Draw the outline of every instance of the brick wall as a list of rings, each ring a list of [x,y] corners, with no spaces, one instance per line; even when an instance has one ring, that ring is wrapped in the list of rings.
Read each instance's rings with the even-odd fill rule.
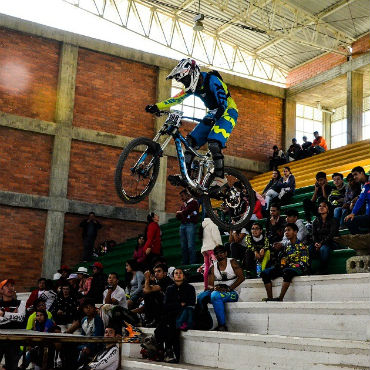
[[[83,253],[82,236],[82,229],[78,226],[85,218],[85,216],[70,214],[66,214],[65,219],[62,262],[70,266],[73,266],[81,261]],[[137,236],[138,234],[143,232],[145,228],[145,223],[133,222],[97,217],[102,226],[98,233],[96,243],[98,243],[108,239],[110,240],[114,240],[118,243],[124,242],[126,240]]]
[[[53,138],[50,136],[17,130],[4,127],[0,127],[0,190],[10,191],[40,195],[48,195],[49,183],[49,175],[51,162]]]
[[[45,211],[22,208],[4,206],[0,205],[0,223],[2,231],[0,235],[1,269],[0,274],[1,280],[8,278],[13,278],[16,282],[16,291],[23,291],[27,290],[31,287],[37,285],[37,280],[40,276],[42,261],[44,241],[44,234],[47,212]]]
[[[0,28],[0,110],[9,113],[29,117],[52,121],[54,118],[59,62],[59,44],[58,42],[24,34],[11,30]]]
[[[332,68],[336,66],[346,62],[347,60],[345,56],[333,53],[328,53],[314,60],[294,69],[290,71],[287,77],[287,87],[292,86]],[[370,51],[370,35],[368,34],[353,43],[352,48],[353,58],[355,58],[366,52]]]

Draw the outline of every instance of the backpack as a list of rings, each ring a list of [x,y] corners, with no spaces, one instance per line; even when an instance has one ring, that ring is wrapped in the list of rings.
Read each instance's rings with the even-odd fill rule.
[[[193,319],[193,328],[196,330],[208,330],[212,329],[213,325],[213,320],[211,315],[208,309],[208,305],[206,304],[210,303],[210,299],[204,298],[202,302],[201,303],[197,302],[194,310]]]

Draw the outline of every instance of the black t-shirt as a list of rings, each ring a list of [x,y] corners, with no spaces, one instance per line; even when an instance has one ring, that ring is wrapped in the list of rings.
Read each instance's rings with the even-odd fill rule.
[[[317,193],[317,201],[319,202],[324,199],[323,196],[322,188],[320,186]],[[325,192],[328,197],[331,192],[333,188],[328,184],[326,184],[325,187]]]
[[[172,285],[173,284],[173,280],[168,276],[166,276],[162,279],[157,281],[152,285],[159,285],[161,289],[161,292],[165,293],[168,286]]]

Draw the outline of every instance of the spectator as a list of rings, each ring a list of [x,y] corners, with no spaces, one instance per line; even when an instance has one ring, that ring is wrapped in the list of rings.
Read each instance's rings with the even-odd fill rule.
[[[284,164],[286,163],[286,159],[285,155],[283,151],[279,149],[277,145],[274,145],[273,148],[273,153],[272,157],[270,157],[269,169],[272,170],[276,169],[279,165]]]
[[[62,284],[62,289],[57,298],[53,306],[51,311],[57,325],[68,325],[73,323],[77,318],[78,307],[78,303],[76,297],[71,294],[71,286],[67,283]]]
[[[78,299],[82,296],[79,293],[79,284],[78,275],[75,273],[71,273],[67,279],[67,280],[70,285],[70,294],[74,296]]]
[[[264,283],[267,295],[266,301],[282,301],[287,291],[294,276],[298,276],[306,274],[308,272],[309,264],[309,255],[308,248],[302,243],[297,240],[298,226],[294,223],[288,223],[285,228],[285,235],[289,242],[285,247],[280,243],[275,243],[273,248],[282,251],[282,257],[279,264],[268,268],[261,272],[261,276]],[[283,283],[279,297],[273,298],[271,281],[279,276],[283,276]]]
[[[45,311],[48,319],[53,320],[53,317],[51,312],[46,309],[46,305],[45,301],[41,298],[38,298],[34,303],[33,307],[34,311],[28,318],[27,323],[26,330],[31,330],[33,329],[36,318],[36,311],[38,310]]]
[[[33,325],[32,330],[40,332],[49,332],[52,327],[54,326],[54,322],[49,318],[48,319],[48,315],[46,311],[41,309],[37,309],[35,312],[35,319]]]
[[[145,235],[143,234],[139,234],[137,238],[137,242],[133,255],[133,259],[135,259],[137,263],[144,272],[147,268],[145,261],[146,261],[146,254],[144,250],[145,242]]]
[[[334,216],[340,224],[340,228],[345,228],[344,221],[345,217],[351,212],[356,202],[361,191],[361,184],[355,181],[352,173],[349,173],[346,178],[348,185],[346,189],[343,206],[334,208]]]
[[[129,298],[127,302],[128,307],[130,310],[138,306],[139,301],[142,297],[143,293],[143,284],[145,279],[142,271],[138,270],[138,265],[134,259],[126,260],[126,272],[130,277],[130,279],[127,287],[127,291]]]
[[[286,222],[286,218],[280,215],[281,210],[280,205],[276,204],[272,204],[270,208],[270,217],[267,222],[266,225],[266,234],[269,240],[270,244],[281,241],[284,235],[284,231]]]
[[[268,238],[263,235],[263,231],[261,225],[257,223],[253,223],[251,229],[251,235],[246,235],[246,244],[245,257],[243,262],[243,266],[247,272],[247,277],[252,278],[258,275],[257,270],[257,264],[261,264],[261,270],[264,270],[266,267],[270,258],[270,249],[269,242]]]
[[[327,183],[326,172],[318,172],[316,175],[316,181],[315,186],[314,193],[311,199],[307,198],[303,199],[303,206],[305,214],[306,221],[311,222],[312,218],[312,214],[317,215],[318,203],[323,200],[327,200],[332,190],[331,186]]]
[[[361,192],[350,214],[345,217],[345,221],[346,225],[352,234],[358,234],[369,233],[370,229],[370,184],[363,168],[358,166],[351,170],[354,177],[355,181],[361,184]],[[366,214],[362,215],[359,215],[361,208],[366,204]]]
[[[242,270],[236,260],[231,258],[227,258],[226,247],[222,245],[215,246],[214,253],[217,260],[213,265],[210,270],[208,284],[208,289],[198,295],[198,302],[201,304],[205,302],[202,300],[210,300],[214,308],[218,323],[217,331],[228,331],[226,324],[224,303],[229,302],[234,302],[238,301],[240,289],[240,285],[245,279]],[[218,284],[214,285],[216,281]]]
[[[82,308],[85,316],[81,320],[82,335],[86,336],[101,337],[104,335],[104,326],[103,322],[98,313],[93,302],[87,300],[83,303]],[[99,349],[98,343],[87,343],[78,346],[79,353],[78,360],[78,365],[82,365],[87,364],[88,360],[93,356],[94,356]]]
[[[104,304],[101,308],[101,315],[105,328],[108,324],[109,320],[112,316],[112,310],[115,306],[119,306],[127,309],[127,304],[125,291],[118,285],[119,280],[118,273],[113,272],[108,275],[108,285],[106,289],[103,294],[103,300]]]
[[[179,211],[176,212],[176,218],[181,221],[180,230],[180,238],[182,253],[182,265],[192,264],[196,263],[195,237],[196,235],[196,225],[198,221],[199,205],[197,201],[193,199],[187,189],[183,189],[180,193],[180,196],[183,203]]]
[[[67,279],[69,276],[71,272],[71,270],[68,265],[62,265],[58,272],[60,275],[61,276],[57,279],[55,284],[57,292],[58,292],[61,290],[61,286],[66,283],[67,283]]]
[[[146,260],[147,266],[152,267],[154,259],[158,258],[161,254],[161,235],[160,228],[158,224],[159,220],[159,216],[153,212],[147,216],[147,225],[145,231],[146,242],[143,248],[146,255]]]
[[[245,227],[241,229],[235,230],[230,230],[229,233],[229,243],[225,246],[230,249],[230,254],[229,252],[230,257],[236,259],[240,261],[243,261],[245,255],[246,247],[246,237],[248,233],[248,232]],[[219,245],[223,243],[221,243],[216,244]],[[208,285],[208,279],[207,281],[207,287]]]
[[[80,367],[79,370],[116,370],[119,366],[119,361],[120,359],[118,346],[114,343],[105,344],[105,348],[97,353],[93,360],[86,366]],[[108,338],[121,337],[121,328],[114,328],[108,325],[105,330],[104,337]]]
[[[312,145],[312,142],[308,141],[306,136],[303,136],[302,140],[303,138],[302,150],[300,154],[300,158],[306,158],[311,156],[310,149]]]
[[[254,191],[255,199],[255,205],[252,216],[251,215],[251,220],[259,220],[263,218],[263,214],[262,201],[265,206],[265,202],[264,200],[260,195],[255,192]]]
[[[213,261],[217,260],[216,259],[213,251],[216,245],[222,244],[222,240],[221,237],[220,232],[216,224],[209,218],[205,218],[202,223],[202,243],[201,252],[204,258],[204,268],[203,272],[204,284],[206,290],[208,286],[208,276],[210,267]]]
[[[93,256],[94,246],[98,231],[102,226],[96,218],[94,212],[90,212],[87,219],[83,220],[80,224],[83,230],[82,236],[83,240],[83,262],[91,261]]]
[[[80,266],[77,271],[78,281],[78,292],[84,297],[86,297],[91,287],[92,277],[90,277],[87,269],[88,268]]]
[[[266,196],[267,191],[272,188],[273,190],[275,185],[276,186],[279,181],[279,180],[281,177],[280,171],[276,169],[272,171],[272,177],[268,184],[266,186],[264,190],[263,189],[262,197],[265,198]]]
[[[344,199],[347,187],[345,185],[343,179],[343,174],[339,173],[334,173],[332,176],[333,181],[335,188],[333,189],[328,197],[328,200],[333,210],[336,207],[340,206],[341,207],[344,203]]]
[[[319,203],[318,212],[318,217],[314,220],[312,233],[313,239],[313,245],[310,246],[310,254],[311,258],[320,258],[320,265],[319,269],[318,274],[327,274],[330,255],[331,250],[335,249],[337,246],[334,241],[334,237],[338,234],[338,221],[331,216],[330,209],[330,203],[327,201],[323,201]]]
[[[299,159],[300,154],[302,150],[301,145],[297,143],[297,139],[293,137],[292,142],[292,146],[291,144],[287,152],[288,158],[291,162],[292,161]]]
[[[178,363],[180,359],[180,344],[179,337],[180,327],[177,327],[177,321],[183,313],[187,313],[191,312],[195,305],[196,301],[196,294],[193,286],[186,282],[185,275],[182,269],[176,268],[173,272],[174,283],[167,288],[164,299],[164,308],[161,320],[154,333],[155,339],[161,350],[165,344],[165,362],[172,363]],[[180,329],[186,329],[185,327]]]
[[[154,267],[154,277],[152,280],[150,271],[146,271],[144,275],[145,277],[145,281],[143,290],[144,298],[144,308],[146,324],[146,327],[156,327],[159,323],[162,312],[163,312],[164,298],[167,287],[173,284],[172,280],[167,274],[167,266],[164,264],[159,264]]]
[[[107,277],[105,273],[103,271],[103,265],[99,262],[95,262],[92,266],[93,276],[92,274],[91,286],[89,291],[86,296],[88,298],[94,302],[95,304],[104,302],[103,301],[103,292],[104,292],[107,281]]]
[[[57,296],[57,293],[54,291],[53,286],[53,281],[49,279],[47,279],[45,285],[45,290],[43,294],[39,296],[44,300],[45,300],[46,309],[49,310],[52,306]]]
[[[0,284],[0,294],[3,298],[0,302],[0,329],[19,329],[23,327],[26,311],[26,301],[15,299],[15,281],[12,279],[5,279]],[[1,341],[0,346],[0,356],[1,358],[5,357],[5,366],[6,370],[17,370],[17,368],[19,357],[19,344],[12,342],[5,342]]]
[[[305,243],[308,235],[309,233],[305,225],[304,224],[303,220],[299,219],[299,214],[297,210],[295,209],[288,209],[286,212],[286,222],[289,223],[293,223],[297,225],[298,229],[297,237],[298,241]],[[283,245],[287,245],[289,241],[285,234],[282,240]]]
[[[45,278],[42,278],[38,279],[38,289],[33,290],[26,303],[26,309],[29,311],[33,310],[33,306],[35,301],[45,292],[46,286],[46,280]]]
[[[314,140],[311,147],[310,146],[309,152],[311,155],[314,154],[319,154],[324,152],[327,151],[327,145],[325,139],[321,136],[319,135],[318,131],[315,131],[314,134],[315,139]]]

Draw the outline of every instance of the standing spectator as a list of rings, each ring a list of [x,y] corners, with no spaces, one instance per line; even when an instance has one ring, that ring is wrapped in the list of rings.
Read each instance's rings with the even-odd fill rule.
[[[370,229],[370,184],[363,168],[358,166],[351,170],[353,175],[356,182],[361,183],[361,192],[358,199],[355,204],[353,208],[351,213],[345,218],[345,222],[351,233],[352,234],[358,234],[369,233]],[[366,214],[362,215],[359,215],[361,209],[366,203]]]
[[[162,349],[165,344],[165,362],[172,363],[178,363],[180,359],[180,344],[179,335],[180,331],[176,322],[183,312],[188,312],[194,308],[196,301],[196,294],[193,286],[186,282],[185,275],[182,269],[176,268],[173,272],[173,277],[174,283],[167,288],[164,299],[164,308],[161,320],[154,333],[155,340]]]
[[[127,288],[127,292],[129,296],[127,303],[128,307],[130,310],[139,305],[139,301],[142,297],[143,293],[143,284],[145,279],[143,272],[138,269],[139,267],[134,259],[126,260],[126,266],[125,264],[126,272],[129,276],[129,280]]]
[[[103,294],[104,299],[103,302],[104,303],[101,309],[101,317],[104,323],[105,328],[108,324],[109,320],[112,316],[112,310],[115,306],[119,306],[127,309],[127,303],[125,291],[118,285],[119,279],[117,273],[113,272],[108,275],[108,285],[106,289]]]
[[[160,263],[154,267],[154,278],[152,281],[150,271],[146,271],[144,275],[145,281],[143,290],[144,298],[144,309],[145,315],[146,327],[156,327],[158,324],[163,311],[164,305],[164,298],[167,287],[173,284],[172,280],[167,274],[167,265]]]
[[[37,299],[45,292],[46,284],[46,280],[45,278],[41,278],[39,279],[38,280],[38,289],[33,290],[26,303],[26,309],[29,311],[33,309],[33,306],[36,300]]]
[[[93,275],[92,276],[91,285],[90,289],[87,294],[86,297],[93,301],[95,304],[104,302],[103,301],[103,292],[104,292],[107,281],[107,277],[105,273],[103,271],[103,265],[99,262],[95,262],[92,266]]]
[[[62,290],[59,294],[53,306],[51,311],[57,325],[68,325],[73,323],[77,319],[78,309],[78,304],[77,300],[75,296],[71,295],[71,286],[67,283],[62,284]]]
[[[298,229],[297,237],[298,241],[305,243],[308,235],[309,233],[305,225],[304,224],[303,220],[299,219],[299,214],[297,210],[295,209],[288,209],[286,212],[286,222],[289,223],[293,223],[297,225]],[[283,245],[284,245],[288,244],[289,240],[284,234],[284,236],[282,240]]]
[[[300,154],[302,150],[301,145],[297,143],[297,139],[293,137],[292,142],[292,146],[291,144],[287,152],[289,160],[292,161],[299,159]]]
[[[217,260],[213,265],[210,270],[207,290],[206,290],[198,295],[198,303],[202,304],[204,300],[210,300],[214,308],[218,323],[218,328],[215,330],[222,331],[227,331],[224,304],[227,302],[237,302],[239,297],[240,285],[245,279],[242,270],[236,260],[231,258],[227,258],[226,247],[222,245],[215,246],[214,253]],[[216,281],[218,284],[215,285]]]
[[[133,255],[133,259],[135,259],[138,265],[141,267],[142,271],[144,271],[147,269],[145,261],[146,261],[146,254],[144,250],[145,242],[145,235],[143,234],[139,234],[137,238],[137,242]]]
[[[348,185],[345,193],[343,206],[334,208],[334,216],[340,224],[340,228],[345,228],[344,221],[345,217],[351,212],[356,202],[361,191],[361,184],[355,181],[352,173],[349,173],[346,177]]]
[[[261,272],[261,277],[265,285],[267,296],[266,301],[282,301],[287,291],[294,276],[300,276],[305,274],[308,272],[309,264],[309,254],[307,246],[297,240],[298,228],[296,224],[288,223],[285,228],[285,235],[290,242],[285,246],[280,243],[275,243],[274,247],[278,249],[282,250],[283,254],[279,264],[266,269]],[[283,283],[279,297],[273,298],[271,281],[279,276],[283,276]]]
[[[96,218],[94,212],[90,212],[87,219],[83,220],[80,224],[83,230],[82,236],[83,240],[83,258],[84,262],[91,261],[93,256],[94,246],[98,231],[102,226]]]
[[[161,255],[161,233],[160,228],[158,224],[159,218],[158,214],[151,212],[147,217],[147,225],[145,231],[146,242],[143,248],[146,255],[146,262],[147,266],[152,267],[153,261]]]
[[[333,189],[328,197],[328,200],[330,204],[333,209],[336,207],[340,206],[341,207],[344,203],[344,199],[347,187],[344,183],[343,178],[343,174],[339,173],[334,173],[332,176],[333,181],[335,188]]]
[[[202,243],[201,252],[204,258],[204,271],[203,269],[204,286],[206,290],[208,286],[208,276],[210,267],[213,261],[217,260],[216,259],[213,251],[216,245],[222,244],[222,240],[221,237],[220,232],[216,224],[209,218],[205,218],[202,224]]]
[[[26,311],[26,301],[15,299],[15,281],[12,279],[7,279],[0,282],[0,295],[2,296],[0,314],[0,329],[19,329],[23,327]],[[1,341],[0,346],[0,356],[1,358],[5,357],[5,366],[6,370],[17,370],[17,368],[19,357],[19,344],[12,342],[5,342]]]
[[[87,268],[82,266],[78,268],[77,272],[78,280],[79,280],[78,287],[78,291],[83,297],[87,296],[88,293],[91,287],[92,277],[90,277]]]
[[[315,139],[314,140],[309,150],[310,154],[319,154],[324,152],[327,151],[327,145],[325,139],[321,136],[319,135],[318,131],[315,131],[314,134]]]
[[[247,271],[247,275],[250,279],[257,275],[257,263],[261,264],[261,270],[264,270],[266,268],[270,258],[270,246],[269,241],[267,237],[263,235],[263,231],[261,225],[257,223],[253,223],[251,229],[251,235],[246,235],[246,246],[245,257],[243,262],[243,266]]]
[[[273,148],[273,153],[272,157],[270,157],[269,169],[272,170],[276,169],[279,165],[284,164],[286,163],[286,159],[285,155],[283,151],[279,149],[277,145],[274,145]]]
[[[311,258],[320,258],[320,265],[319,269],[318,274],[327,274],[330,255],[331,250],[335,249],[337,245],[334,241],[334,237],[338,234],[338,221],[330,215],[330,203],[327,201],[323,201],[319,203],[318,212],[318,217],[314,220],[312,233],[313,239],[313,245],[310,246],[310,254]]]
[[[303,199],[303,206],[305,214],[306,221],[311,222],[312,214],[317,215],[317,209],[318,203],[322,200],[327,200],[331,192],[332,188],[327,182],[326,173],[324,172],[318,172],[316,175],[316,181],[315,186],[314,193],[311,199],[307,198]]]
[[[266,227],[266,234],[269,240],[270,244],[281,241],[283,237],[286,221],[285,217],[281,216],[280,214],[281,208],[280,210],[280,205],[276,204],[272,204],[270,208],[270,217],[267,222]]]
[[[197,201],[193,199],[187,189],[185,189],[180,192],[180,196],[183,203],[179,211],[176,212],[176,218],[181,221],[180,230],[180,240],[182,252],[182,265],[192,264],[196,263],[195,237],[196,235],[196,225],[198,221],[199,205]]]
[[[302,140],[303,138],[302,150],[300,154],[300,158],[306,158],[311,156],[310,149],[312,145],[312,142],[308,141],[306,136],[303,136]]]

